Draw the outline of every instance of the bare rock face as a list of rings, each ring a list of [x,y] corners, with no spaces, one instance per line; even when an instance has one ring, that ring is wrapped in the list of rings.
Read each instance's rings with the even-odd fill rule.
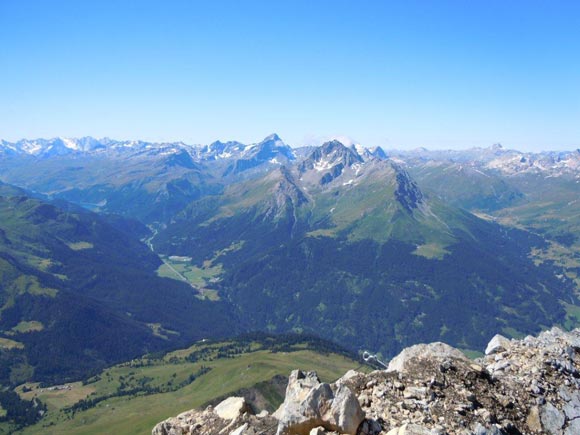
[[[243,407],[234,406],[239,414],[233,419],[223,419],[211,408],[201,411],[189,411],[158,424],[153,431],[153,435],[217,434],[254,435],[260,434],[299,435],[343,434],[364,435],[580,435],[580,330],[567,332],[554,328],[534,337],[527,337],[522,340],[509,340],[497,335],[492,339],[485,357],[472,362],[457,350],[442,343],[412,346],[393,359],[386,370],[366,374],[352,371],[333,384],[321,383],[314,372],[293,371],[287,388],[285,401],[272,417],[264,414],[261,418],[246,413]]]
[[[333,384],[321,383],[314,371],[305,373],[299,370],[291,372],[284,402],[274,415],[279,419],[277,435],[308,435],[310,431],[318,427],[322,427],[326,430],[355,435],[360,424],[364,418],[364,414],[356,397],[344,383],[340,382]]]

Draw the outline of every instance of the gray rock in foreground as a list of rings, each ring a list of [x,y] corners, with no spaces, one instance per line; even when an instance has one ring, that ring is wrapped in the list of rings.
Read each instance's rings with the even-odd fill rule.
[[[485,355],[489,355],[505,351],[509,347],[510,341],[505,337],[497,333],[490,341],[487,346],[485,350]]]
[[[360,424],[365,417],[357,398],[353,393],[344,383],[340,382],[333,384],[321,383],[314,372],[305,373],[299,370],[294,370],[290,376],[284,402],[276,412],[275,415],[279,420],[277,435],[308,435],[314,428],[321,427],[329,431],[334,431],[345,434],[355,435]]]
[[[567,332],[554,328],[535,337],[527,337],[522,340],[510,340],[496,336],[491,340],[486,357],[474,361],[467,359],[460,351],[442,343],[412,346],[393,359],[386,370],[367,374],[351,371],[334,384],[321,383],[314,372],[292,371],[284,402],[274,415],[261,418],[247,414],[242,406],[236,417],[231,420],[221,419],[211,407],[203,411],[189,411],[158,424],[153,431],[153,435],[215,434],[255,435],[259,434],[314,435],[344,433],[362,435],[508,435],[512,434],[541,435],[580,435],[580,330]]]

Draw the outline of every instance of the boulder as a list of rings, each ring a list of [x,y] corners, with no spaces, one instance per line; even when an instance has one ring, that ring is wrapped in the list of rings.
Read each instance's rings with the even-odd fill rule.
[[[244,435],[246,432],[248,428],[248,423],[244,423],[244,424],[233,431],[228,435]]]
[[[246,401],[243,397],[230,397],[219,403],[214,409],[214,412],[221,418],[225,420],[233,420],[235,419],[244,413],[250,411],[250,408]]]
[[[460,360],[470,364],[469,359],[460,351],[444,343],[438,342],[427,344],[418,344],[405,349],[390,361],[386,372],[394,372],[405,373],[409,371],[414,367],[420,366],[424,361],[430,359],[443,361],[451,359]]]
[[[342,381],[334,384],[321,383],[314,371],[305,373],[299,370],[294,370],[290,376],[284,403],[280,407],[275,414],[279,421],[277,435],[309,435],[310,431],[318,427],[322,427],[327,430],[347,434],[355,435],[360,424],[364,418],[364,414],[354,393]]]
[[[352,369],[350,369],[338,380],[341,381],[345,381],[361,375],[363,374],[359,372]]]
[[[193,410],[187,411],[157,424],[152,431],[152,435],[180,435],[194,433],[197,435],[207,435],[217,433],[227,425],[226,421],[221,419],[214,413],[212,408],[210,406],[205,410]]]
[[[490,341],[487,346],[485,350],[485,355],[489,355],[497,353],[504,352],[508,348],[510,344],[510,340],[500,334],[496,334]]]
[[[479,424],[477,424],[474,435],[504,435],[505,433],[500,429],[496,426],[493,426],[488,428]]]
[[[415,424],[405,424],[401,426],[390,430],[386,435],[432,435],[431,430],[422,426]]]
[[[280,420],[284,411],[288,412],[288,408],[292,406],[296,406],[302,402],[306,397],[310,390],[320,384],[320,380],[315,372],[309,372],[305,373],[300,370],[294,370],[290,374],[286,390],[285,401],[277,410],[273,415],[276,419]]]

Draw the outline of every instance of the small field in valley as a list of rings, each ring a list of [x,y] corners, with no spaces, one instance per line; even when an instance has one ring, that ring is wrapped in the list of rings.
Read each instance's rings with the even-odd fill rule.
[[[220,299],[217,291],[206,287],[220,278],[217,277],[222,273],[222,268],[220,264],[214,266],[210,262],[206,262],[202,267],[198,267],[191,264],[189,257],[167,256],[160,256],[163,262],[157,271],[158,276],[169,278],[189,283],[198,293],[201,299],[207,299],[216,301]]]

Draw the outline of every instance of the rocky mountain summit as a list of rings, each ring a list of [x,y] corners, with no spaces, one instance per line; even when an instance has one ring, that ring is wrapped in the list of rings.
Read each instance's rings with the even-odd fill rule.
[[[580,329],[569,332],[554,328],[535,337],[512,341],[497,334],[490,342],[482,359],[470,360],[460,351],[442,343],[421,344],[405,349],[390,362],[387,369],[366,374],[350,371],[333,384],[321,383],[314,372],[293,371],[289,379],[284,402],[273,415],[263,411],[255,414],[243,397],[230,397],[214,408],[188,411],[155,425],[152,435],[213,434],[248,435],[266,434],[289,435],[342,434],[363,435],[434,435],[453,434],[496,435],[529,434],[572,435],[580,433]]]

